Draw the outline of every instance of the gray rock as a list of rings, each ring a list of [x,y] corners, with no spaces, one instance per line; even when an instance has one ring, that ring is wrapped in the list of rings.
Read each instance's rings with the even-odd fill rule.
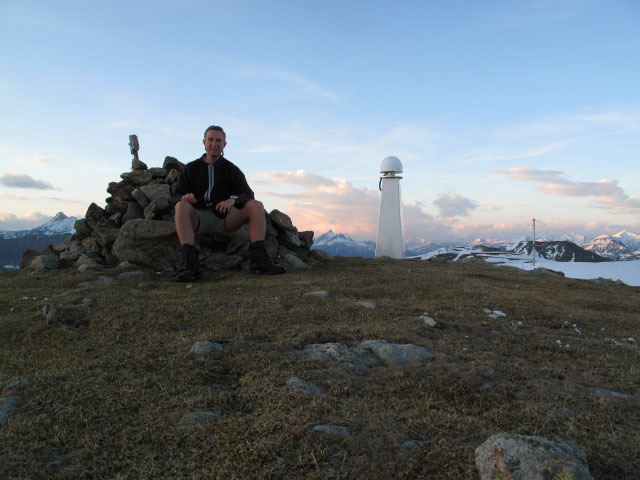
[[[295,268],[301,268],[305,269],[310,267],[305,263],[305,262],[298,257],[292,253],[288,252],[283,257],[284,261],[290,265]]]
[[[136,201],[138,205],[142,208],[146,207],[150,202],[149,198],[144,194],[142,190],[141,190],[137,188],[132,191],[132,195]]]
[[[294,250],[301,246],[301,242],[298,236],[297,230],[295,231],[283,230],[278,233],[278,239],[279,243],[285,246],[286,248]]]
[[[564,419],[569,418],[575,416],[576,412],[568,408],[562,407],[558,408],[556,408],[552,413],[555,418],[558,419]]]
[[[147,165],[143,162],[137,158],[133,158],[135,159],[132,159],[132,169],[135,170],[147,170]]]
[[[359,308],[363,310],[371,309],[375,309],[376,308],[376,304],[375,302],[367,301],[361,301],[357,302],[358,309]]]
[[[354,373],[361,374],[365,372],[367,368],[378,365],[381,361],[368,349],[355,347],[349,348],[342,344],[336,343],[327,343],[323,344],[313,344],[307,345],[301,350],[296,352],[302,356],[314,360],[332,360],[343,364]]]
[[[306,296],[317,297],[321,298],[325,298],[329,296],[329,294],[327,291],[323,290],[318,290],[320,291],[314,291],[303,294]]]
[[[292,377],[287,380],[286,384],[294,390],[303,394],[311,396],[319,395],[327,393],[325,389],[314,384],[310,382],[307,382],[297,377]]]
[[[481,480],[494,480],[498,478],[508,478],[514,480],[550,480],[556,478],[570,478],[574,480],[594,480],[588,471],[586,455],[578,446],[568,442],[557,443],[543,437],[501,433],[492,436],[476,449],[475,460]]]
[[[16,409],[22,397],[18,395],[13,395],[0,399],[0,429],[8,424],[8,416],[10,412]]]
[[[135,171],[121,173],[120,177],[126,182],[136,185],[145,185],[149,183],[153,178],[153,174],[145,170],[133,170]]]
[[[198,411],[196,412],[189,412],[184,414],[182,418],[183,421],[190,424],[195,426],[199,426],[205,423],[218,420],[223,417],[218,413],[210,411]]]
[[[175,169],[171,169],[167,174],[164,180],[165,182],[166,183],[170,185],[174,183],[178,180],[180,173],[179,171]]]
[[[82,253],[82,252],[78,250],[79,251],[65,251],[61,252],[59,258],[63,261],[75,261],[79,258]]]
[[[78,271],[82,273],[84,273],[88,271],[96,271],[104,269],[104,266],[94,263],[90,263],[92,264],[82,264],[78,267]]]
[[[63,465],[63,461],[61,460],[52,460],[47,463],[46,468],[48,470],[56,470],[62,467]]]
[[[184,164],[175,158],[170,156],[166,156],[163,163],[163,168],[164,168],[168,170],[175,169],[179,172],[181,172],[184,167]]]
[[[93,286],[112,285],[116,283],[115,278],[110,276],[99,276],[91,280],[80,282],[77,286],[86,287]]]
[[[382,340],[369,340],[360,342],[359,347],[369,349],[388,366],[401,366],[420,359],[432,357],[432,353],[425,348],[410,344],[392,344]]]
[[[87,210],[85,214],[85,218],[87,226],[92,230],[98,227],[113,228],[118,228],[113,222],[109,220],[105,210],[100,207],[94,203],[91,203]]]
[[[94,265],[97,263],[95,259],[94,258],[90,256],[85,254],[81,254],[77,259],[74,265],[77,267],[79,267],[83,265]]]
[[[113,196],[113,199],[117,199],[121,201],[129,201],[133,202],[134,198],[132,197],[131,193],[136,187],[132,184],[128,182],[110,182],[106,191]]]
[[[120,233],[112,248],[113,254],[117,256],[119,260],[147,266],[159,271],[171,271],[178,260],[179,246],[174,223],[155,220],[134,219],[127,222],[120,228]]]
[[[315,432],[337,437],[346,438],[350,436],[350,433],[346,426],[328,425],[316,425],[311,430]]]
[[[420,449],[420,443],[414,440],[408,440],[402,443],[402,449],[407,450],[416,450]]]
[[[496,373],[494,369],[488,366],[480,366],[475,370],[481,375],[487,377],[491,377],[495,376]]]
[[[625,400],[630,400],[634,396],[622,393],[594,387],[589,389],[589,391],[599,396],[604,397],[615,398]]]
[[[123,224],[131,220],[140,219],[144,219],[144,212],[142,207],[137,203],[131,202],[129,204],[127,212],[123,215],[122,220]]]
[[[169,185],[163,184],[156,184],[154,185],[145,185],[140,187],[140,189],[149,200],[150,202],[157,201],[161,203],[167,203],[171,201],[171,193]]]
[[[335,260],[335,257],[326,252],[325,252],[321,250],[315,249],[310,251],[310,258],[314,260],[322,262],[326,262]]]
[[[152,168],[149,168],[148,171],[152,174],[154,179],[158,178],[162,178],[163,180],[166,176],[167,174],[167,169],[160,167],[156,167]]]
[[[134,270],[136,271],[130,271],[119,273],[116,277],[116,281],[120,282],[135,281],[140,279],[144,274],[143,272],[139,270]]]
[[[297,232],[296,228],[293,224],[290,217],[282,212],[274,208],[268,215],[269,218],[278,231],[283,231],[287,230],[293,232],[294,230]]]
[[[164,215],[171,211],[172,206],[169,200],[163,199],[154,199],[143,209],[145,219],[152,220],[157,219],[161,219],[163,215]]]
[[[424,323],[427,326],[432,327],[436,327],[438,326],[438,322],[437,322],[425,313],[420,318]]]
[[[81,239],[91,234],[91,230],[87,223],[86,219],[80,219],[75,222],[74,225],[75,232],[74,235],[77,239]]]
[[[203,340],[204,341],[199,341],[195,342],[191,348],[191,353],[198,355],[207,355],[211,353],[217,352],[222,350],[223,346],[220,344],[215,342]]]
[[[56,255],[39,255],[31,261],[30,267],[37,269],[54,270],[60,267],[60,258]]]
[[[28,386],[32,384],[31,380],[30,380],[26,378],[14,377],[6,384],[3,391],[7,391],[22,388],[20,387]]]

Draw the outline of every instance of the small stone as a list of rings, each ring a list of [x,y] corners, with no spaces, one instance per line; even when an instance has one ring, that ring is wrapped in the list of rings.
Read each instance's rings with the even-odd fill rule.
[[[78,271],[82,273],[89,271],[95,271],[104,269],[104,267],[95,263],[91,264],[82,264],[78,267]]]
[[[295,268],[301,268],[305,269],[310,267],[304,262],[304,261],[292,253],[286,253],[283,258],[288,264]]]
[[[317,425],[312,428],[312,431],[329,435],[338,437],[345,438],[350,436],[350,433],[346,426],[326,425]]]
[[[58,314],[58,309],[56,305],[51,303],[44,305],[42,311],[48,325],[54,323]]]
[[[60,468],[61,466],[62,468],[63,462],[60,460],[52,460],[47,463],[46,468],[48,470],[55,470]]]
[[[223,417],[218,413],[210,411],[200,411],[196,412],[189,412],[184,414],[182,418],[183,421],[192,425],[197,426],[207,422],[219,420]]]
[[[129,281],[136,280],[143,276],[143,272],[139,270],[135,270],[137,271],[130,271],[119,273],[116,277],[117,281]]]
[[[409,450],[418,450],[420,447],[420,443],[414,440],[408,440],[402,443],[402,449]]]
[[[4,391],[7,391],[21,388],[22,387],[31,385],[32,383],[29,379],[25,378],[22,378],[16,377],[9,380],[4,389]]]
[[[307,382],[297,377],[293,377],[287,380],[286,384],[296,391],[311,396],[320,395],[326,393],[326,390],[310,382]]]
[[[488,366],[480,366],[475,370],[481,375],[487,377],[492,377],[496,374],[495,370]]]
[[[145,289],[149,287],[150,286],[150,282],[140,282],[137,284],[137,288],[141,289]]]
[[[629,400],[633,398],[632,395],[622,393],[594,387],[589,389],[592,393],[600,396],[605,397],[615,398],[625,400]]]
[[[143,162],[138,159],[139,158],[134,158],[132,161],[132,170],[147,170],[147,165]]]
[[[325,290],[321,290],[317,291],[314,291],[306,293],[305,296],[308,296],[321,298],[325,298],[329,296],[329,293]]]
[[[376,304],[375,302],[367,301],[361,301],[357,302],[358,307],[362,310],[370,309],[374,309],[376,308]]]
[[[199,341],[195,342],[191,348],[191,353],[198,355],[207,355],[211,353],[221,351],[224,347],[220,344],[215,342],[203,340],[204,341]]]
[[[21,399],[20,395],[14,395],[0,399],[0,429],[8,424],[8,415],[12,410],[16,409]]]
[[[141,208],[145,208],[150,202],[150,201],[147,197],[140,189],[136,188],[131,193],[131,194]]]
[[[558,408],[556,408],[553,412],[553,416],[558,419],[563,419],[572,417],[576,414],[575,413],[574,411],[568,408],[562,407]]]
[[[426,314],[426,311],[420,318],[424,323],[427,326],[434,328],[438,326],[438,322],[437,322]]]
[[[368,348],[388,366],[401,366],[409,363],[415,361],[433,356],[434,355],[425,348],[410,344],[395,344],[389,343],[383,340],[369,340],[360,342],[359,347]]]

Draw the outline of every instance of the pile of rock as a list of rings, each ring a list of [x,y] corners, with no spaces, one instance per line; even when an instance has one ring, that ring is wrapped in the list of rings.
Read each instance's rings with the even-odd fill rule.
[[[48,247],[41,252],[25,251],[20,267],[30,266],[46,269],[53,269],[74,266],[82,269],[115,266],[125,261],[163,271],[172,271],[179,260],[179,245],[175,229],[172,196],[179,176],[184,164],[172,157],[166,157],[161,168],[149,168],[141,161],[134,158],[131,171],[120,174],[121,181],[109,183],[107,190],[109,195],[104,209],[93,203],[89,206],[84,219],[78,220],[75,225],[75,233],[56,247]],[[265,246],[272,259],[280,259],[291,266],[304,269],[316,261],[326,259],[322,252],[312,251],[313,231],[299,232],[287,215],[277,210],[266,213],[267,227]],[[197,236],[196,242],[201,254],[201,266],[212,270],[241,268],[249,259],[247,226],[229,235],[212,236]]]

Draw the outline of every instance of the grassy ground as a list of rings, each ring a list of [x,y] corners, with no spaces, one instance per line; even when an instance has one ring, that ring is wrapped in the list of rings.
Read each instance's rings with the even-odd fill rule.
[[[36,273],[14,272],[0,274],[0,389],[13,377],[29,378],[33,384],[4,391],[0,397],[20,393],[21,402],[0,434],[0,478],[386,478],[477,479],[473,450],[492,434],[502,432],[541,435],[557,441],[573,441],[586,451],[591,473],[598,479],[640,479],[640,347],[619,341],[630,336],[640,342],[640,288],[548,276],[533,277],[514,270],[473,263],[441,264],[418,261],[339,259],[307,271],[295,271],[279,277],[258,277],[238,272],[210,273],[191,287],[173,283],[170,277],[146,273],[147,288],[131,284],[78,288],[78,283],[97,275],[73,271]],[[350,346],[366,338],[426,346],[435,356],[400,368],[377,367],[358,377],[337,364],[303,359],[294,352],[309,343],[340,342]],[[88,297],[94,300],[86,315],[68,315],[67,320],[47,325],[40,309],[48,301],[67,306]],[[327,394],[311,398],[287,389],[284,382],[293,375],[326,388]],[[195,427],[181,420],[183,413],[201,410],[219,411],[223,419]],[[200,339],[222,343],[225,350],[205,358],[190,354],[190,346]],[[352,436],[337,439],[310,431],[317,424],[346,425]],[[629,401],[593,394],[592,386],[635,396]],[[425,311],[443,328],[429,328],[418,318]],[[307,292],[322,289],[331,293],[328,298],[304,297]],[[506,312],[505,318],[489,319],[483,308]],[[357,301],[376,301],[374,310],[360,310]],[[416,450],[401,447],[406,440],[419,442]]]

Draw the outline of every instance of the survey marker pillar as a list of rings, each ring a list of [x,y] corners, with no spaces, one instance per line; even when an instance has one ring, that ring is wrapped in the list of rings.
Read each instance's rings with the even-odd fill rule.
[[[399,181],[403,177],[396,175],[402,172],[402,164],[399,159],[393,156],[390,156],[383,159],[380,165],[380,174],[379,188],[381,191],[381,198],[376,248],[376,257],[387,256],[396,259],[405,259],[401,203],[400,186]]]

